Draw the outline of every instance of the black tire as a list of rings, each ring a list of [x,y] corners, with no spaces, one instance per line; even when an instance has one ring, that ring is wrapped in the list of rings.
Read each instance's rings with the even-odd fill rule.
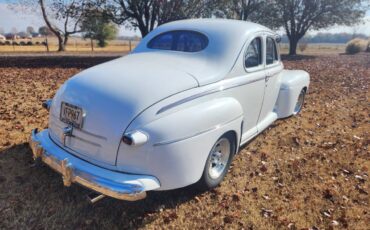
[[[198,188],[202,190],[208,190],[217,187],[223,180],[229,168],[234,155],[235,155],[236,147],[236,138],[234,134],[230,132],[229,132],[220,137],[215,143],[210,152],[207,159],[203,172],[202,176],[198,183]],[[215,148],[220,144],[220,140],[223,144],[226,140],[229,144],[229,147],[223,147],[224,149],[228,149],[229,153],[227,159],[227,164],[225,160],[225,166],[222,170],[222,173],[221,171],[217,173],[210,173],[214,171],[216,172],[218,170],[210,170],[212,164],[212,168],[216,168],[216,164],[211,162],[215,158],[214,153]]]
[[[305,99],[306,92],[306,88],[303,88],[300,93],[297,99],[297,102],[294,109],[293,114],[294,115],[296,115],[300,113],[303,107]]]

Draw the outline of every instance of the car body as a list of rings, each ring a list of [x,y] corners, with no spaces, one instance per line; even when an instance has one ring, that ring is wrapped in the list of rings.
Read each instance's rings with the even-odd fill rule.
[[[49,128],[40,132],[33,130],[30,141],[35,159],[40,159],[62,175],[66,187],[75,182],[98,192],[118,199],[133,200],[144,198],[147,190],[166,190],[179,188],[202,181],[204,187],[210,188],[218,185],[224,177],[233,155],[238,152],[239,147],[260,133],[276,120],[297,114],[300,110],[309,85],[309,74],[300,70],[284,70],[279,53],[276,34],[264,26],[245,21],[213,19],[198,19],[177,21],[160,26],[145,37],[131,54],[83,71],[65,82],[57,92],[53,99],[43,105],[50,110],[49,121]]]

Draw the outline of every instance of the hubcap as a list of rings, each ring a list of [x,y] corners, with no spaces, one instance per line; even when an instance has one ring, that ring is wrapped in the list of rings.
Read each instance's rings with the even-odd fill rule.
[[[226,138],[221,138],[221,139],[217,141],[217,142],[212,149],[210,154],[211,154],[208,172],[209,176],[213,179],[216,179],[220,177],[224,171],[228,162],[230,154],[230,143],[228,139]]]
[[[298,114],[300,111],[303,105],[304,101],[305,92],[306,91],[302,90],[299,95],[296,105],[294,109],[294,114]]]

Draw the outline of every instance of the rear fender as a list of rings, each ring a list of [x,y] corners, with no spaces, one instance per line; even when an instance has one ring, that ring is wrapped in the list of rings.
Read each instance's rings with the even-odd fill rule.
[[[243,116],[243,111],[239,102],[233,98],[226,97],[222,98],[212,99],[170,114],[160,119],[145,125],[144,130],[150,133],[151,139],[157,145],[181,139],[185,139],[201,133],[207,132],[209,130],[216,129],[229,123]],[[240,134],[240,127],[238,127],[239,130],[235,130],[238,139]]]
[[[281,77],[280,88],[278,97],[277,102],[274,109],[278,116],[278,118],[284,118],[288,117],[292,115],[299,95],[302,89],[308,90],[310,79],[309,75],[307,72],[300,70],[283,70],[281,73]]]
[[[149,135],[149,141],[144,145],[135,147],[124,144],[120,145],[117,162],[117,169],[130,173],[138,173],[156,176],[159,180],[161,184],[161,190],[183,187],[196,182],[200,179],[210,150],[219,137],[225,133],[231,131],[235,132],[237,146],[240,138],[240,127],[243,117],[243,113],[242,108],[238,101],[232,98],[226,97],[223,98],[211,99],[182,109],[166,115],[143,126],[137,129]]]

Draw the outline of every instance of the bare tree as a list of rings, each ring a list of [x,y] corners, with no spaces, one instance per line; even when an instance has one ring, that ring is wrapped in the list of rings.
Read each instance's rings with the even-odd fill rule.
[[[53,33],[58,39],[58,51],[64,51],[68,41],[70,35],[75,34],[81,32],[79,28],[79,24],[84,12],[85,0],[78,1],[78,0],[65,1],[63,0],[56,0],[52,1],[50,7],[51,13],[55,19],[61,22],[62,26],[59,27],[51,23],[47,9],[47,5],[45,4],[45,0],[38,0],[39,6],[40,6],[43,18],[46,24]]]
[[[41,13],[42,16],[45,23],[52,33],[57,37],[58,41],[58,51],[65,51],[65,48],[68,42],[68,38],[72,35],[81,32],[79,26],[87,2],[92,2],[87,0],[18,0],[9,2],[10,8],[17,11],[20,10],[33,13]]]
[[[162,0],[159,10],[158,19],[158,25],[173,21],[178,20],[193,18],[211,17],[215,11],[217,7],[220,0],[177,0],[179,1],[174,0],[168,1]]]
[[[231,18],[239,20],[244,20],[244,21],[248,20],[257,22],[258,21],[262,20],[264,16],[261,14],[266,12],[264,8],[267,2],[267,0],[220,0],[218,3],[217,11],[216,16],[221,17]]]
[[[272,15],[271,22],[275,27],[280,26],[284,28],[289,40],[290,45],[289,48],[289,55],[295,55],[296,53],[297,45],[299,41],[306,33],[310,29],[317,29],[326,28],[333,25],[352,25],[361,21],[366,11],[368,0],[275,0],[270,2],[267,7],[276,15]]]
[[[325,28],[334,25],[352,25],[360,21],[363,17],[368,5],[369,0],[220,0],[216,16],[236,19],[241,20],[247,20],[263,24],[271,28],[284,28],[289,39],[290,46],[289,55],[295,55],[299,40],[305,35],[308,30]]]
[[[151,31],[157,26],[170,21],[188,18],[202,17],[208,15],[215,4],[216,0],[102,0],[104,1],[99,1],[112,21],[120,25],[129,25],[140,30],[142,37],[146,36]]]

